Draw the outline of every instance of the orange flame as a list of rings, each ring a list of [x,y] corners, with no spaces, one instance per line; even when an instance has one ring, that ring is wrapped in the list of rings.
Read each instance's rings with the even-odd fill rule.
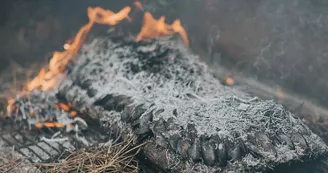
[[[179,19],[175,20],[172,25],[169,25],[165,23],[165,16],[161,16],[157,21],[149,12],[145,12],[144,17],[144,22],[141,30],[136,39],[137,42],[144,40],[161,37],[163,37],[171,35],[175,33],[179,33],[183,40],[188,47],[189,43],[189,42],[187,34],[185,30],[181,25],[181,23]]]
[[[73,56],[76,56],[82,45],[87,35],[91,29],[93,27],[94,23],[93,19],[90,19],[89,23],[83,26],[76,35],[72,44],[67,47],[69,48],[65,49]]]
[[[181,25],[181,21],[178,19],[177,19],[173,22],[172,27],[173,31],[180,34],[180,35],[184,41],[187,46],[189,45],[189,41],[188,36],[186,31]]]
[[[127,6],[128,7],[125,7],[121,10],[119,12],[115,13],[110,10],[106,10],[102,8],[98,7],[93,8],[91,7],[88,8],[88,15],[90,19],[94,20],[95,23],[107,25],[116,25],[121,21],[124,19],[126,19],[131,22],[133,20],[128,16],[131,10],[131,7]]]
[[[42,83],[45,77],[46,70],[44,69],[46,68],[42,68],[38,75],[31,81],[26,85],[26,89],[29,91],[30,91],[41,86]]]
[[[75,37],[71,42],[64,45],[65,51],[61,52],[57,51],[54,52],[53,56],[49,62],[48,71],[44,67],[40,72],[35,78],[26,85],[26,90],[31,91],[35,89],[39,89],[43,91],[47,91],[53,89],[61,80],[60,74],[64,73],[68,64],[72,59],[73,57],[77,55],[83,44],[87,36],[94,24],[94,23],[110,25],[116,25],[125,18],[131,20],[128,15],[131,10],[130,6],[125,7],[117,13],[115,13],[109,10],[105,10],[99,7],[91,8],[90,6],[87,11],[89,19],[89,23],[83,26],[78,32]]]
[[[134,4],[136,7],[143,11],[144,11],[144,9],[142,3],[139,1],[135,1]]]

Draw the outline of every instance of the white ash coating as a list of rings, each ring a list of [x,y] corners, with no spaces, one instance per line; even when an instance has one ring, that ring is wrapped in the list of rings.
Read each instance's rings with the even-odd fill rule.
[[[289,133],[293,130],[299,130],[295,124],[299,124],[308,130],[306,126],[299,120],[294,118],[292,114],[284,109],[281,105],[275,103],[271,100],[267,101],[255,100],[247,94],[227,86],[222,85],[211,73],[207,66],[199,61],[197,56],[192,54],[184,47],[169,40],[157,40],[156,44],[136,47],[113,42],[105,38],[106,39],[96,39],[91,44],[84,46],[83,52],[77,58],[72,72],[64,82],[62,86],[68,85],[75,81],[79,80],[83,81],[92,80],[91,88],[98,91],[97,95],[90,98],[84,93],[78,93],[78,97],[84,102],[89,105],[110,93],[120,95],[130,96],[136,105],[141,104],[145,104],[145,108],[151,111],[150,106],[155,104],[156,109],[164,109],[164,112],[154,117],[155,120],[161,118],[167,119],[173,117],[177,123],[184,127],[189,123],[194,124],[199,135],[211,136],[216,134],[229,136],[233,133],[237,132],[241,136],[250,132],[260,131]],[[161,72],[153,73],[143,70],[136,73],[130,72],[130,64],[141,67],[145,65],[139,60],[143,58],[138,51],[145,52],[149,51],[154,53],[155,58],[157,49],[163,49],[169,47],[172,52],[165,55],[168,60],[161,68]],[[176,118],[172,113],[176,108],[178,115]],[[169,80],[166,75],[171,77]]]

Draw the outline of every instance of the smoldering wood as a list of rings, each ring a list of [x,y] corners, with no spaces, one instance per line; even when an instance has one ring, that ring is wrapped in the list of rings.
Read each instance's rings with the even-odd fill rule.
[[[143,156],[163,170],[170,172],[200,172],[231,171],[239,172],[246,171],[265,171],[294,162],[315,160],[319,157],[327,155],[327,145],[316,135],[299,119],[280,105],[273,102],[252,97],[244,92],[221,84],[214,76],[211,70],[204,64],[199,62],[198,57],[189,52],[184,46],[170,38],[137,43],[132,40],[119,36],[111,37],[96,38],[92,43],[86,45],[68,70],[66,78],[58,89],[48,93],[35,91],[29,97],[16,97],[16,107],[20,108],[20,115],[12,115],[17,118],[22,117],[23,113],[31,109],[46,116],[51,115],[55,118],[68,116],[57,108],[52,107],[53,103],[61,102],[72,103],[74,107],[82,113],[89,126],[86,130],[91,129],[90,122],[95,121],[99,122],[106,135],[120,136],[123,140],[131,136],[136,137],[138,143],[148,141],[143,150]],[[89,138],[83,145],[101,142],[100,138],[92,137],[101,132],[93,131],[88,134],[84,132],[78,131],[79,136]],[[73,150],[77,148],[76,144],[81,143],[81,138],[73,140],[75,135],[68,136],[67,145],[60,148]],[[36,162],[45,159],[36,157],[34,153],[26,153]]]
[[[200,63],[197,56],[191,53],[181,45],[171,40],[160,40],[138,43],[122,37],[103,37],[97,39],[85,47],[68,73],[66,79],[57,91],[58,97],[72,103],[76,107],[83,111],[91,104],[104,110],[93,117],[100,120],[107,129],[120,131],[127,135],[136,135],[140,141],[151,141],[144,149],[145,156],[164,170],[181,172],[185,170],[194,171],[208,170],[213,171],[264,171],[277,166],[297,160],[312,160],[327,153],[327,145],[316,135],[299,119],[280,105],[270,101],[255,99],[243,92],[222,85],[214,76],[205,64]]]

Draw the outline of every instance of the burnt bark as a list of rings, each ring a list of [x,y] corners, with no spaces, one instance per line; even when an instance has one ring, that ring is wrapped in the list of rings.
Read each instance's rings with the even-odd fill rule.
[[[170,39],[136,43],[132,40],[117,36],[113,37],[106,36],[102,38],[95,39],[93,43],[86,45],[68,72],[67,77],[58,90],[57,97],[73,104],[77,108],[82,111],[91,106],[102,109],[101,113],[94,115],[93,119],[99,119],[103,126],[110,131],[119,131],[126,135],[133,135],[138,137],[139,142],[149,140],[143,152],[145,156],[164,170],[180,172],[205,171],[234,171],[238,172],[249,171],[262,171],[299,160],[313,160],[327,153],[327,145],[306,126],[303,122],[281,106],[273,102],[251,98],[248,94],[222,85],[212,74],[205,64],[200,63],[197,56],[191,53],[181,45]]]

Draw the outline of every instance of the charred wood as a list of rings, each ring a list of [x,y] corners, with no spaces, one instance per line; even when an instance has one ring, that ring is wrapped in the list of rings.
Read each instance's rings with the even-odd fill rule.
[[[133,41],[119,37],[106,37],[97,39],[92,43],[85,46],[82,53],[77,57],[77,61],[69,71],[67,77],[58,90],[58,95],[71,103],[80,110],[85,110],[90,105],[104,110],[96,116],[109,131],[118,131],[126,135],[135,135],[141,141],[150,141],[144,149],[145,157],[165,170],[181,172],[187,170],[194,171],[207,170],[211,172],[218,171],[234,171],[238,172],[249,171],[264,171],[277,166],[299,160],[314,159],[327,153],[327,145],[316,135],[299,119],[280,105],[270,101],[254,99],[245,93],[222,85],[212,74],[205,64],[200,63],[196,56],[172,40],[156,40],[137,44]]]

